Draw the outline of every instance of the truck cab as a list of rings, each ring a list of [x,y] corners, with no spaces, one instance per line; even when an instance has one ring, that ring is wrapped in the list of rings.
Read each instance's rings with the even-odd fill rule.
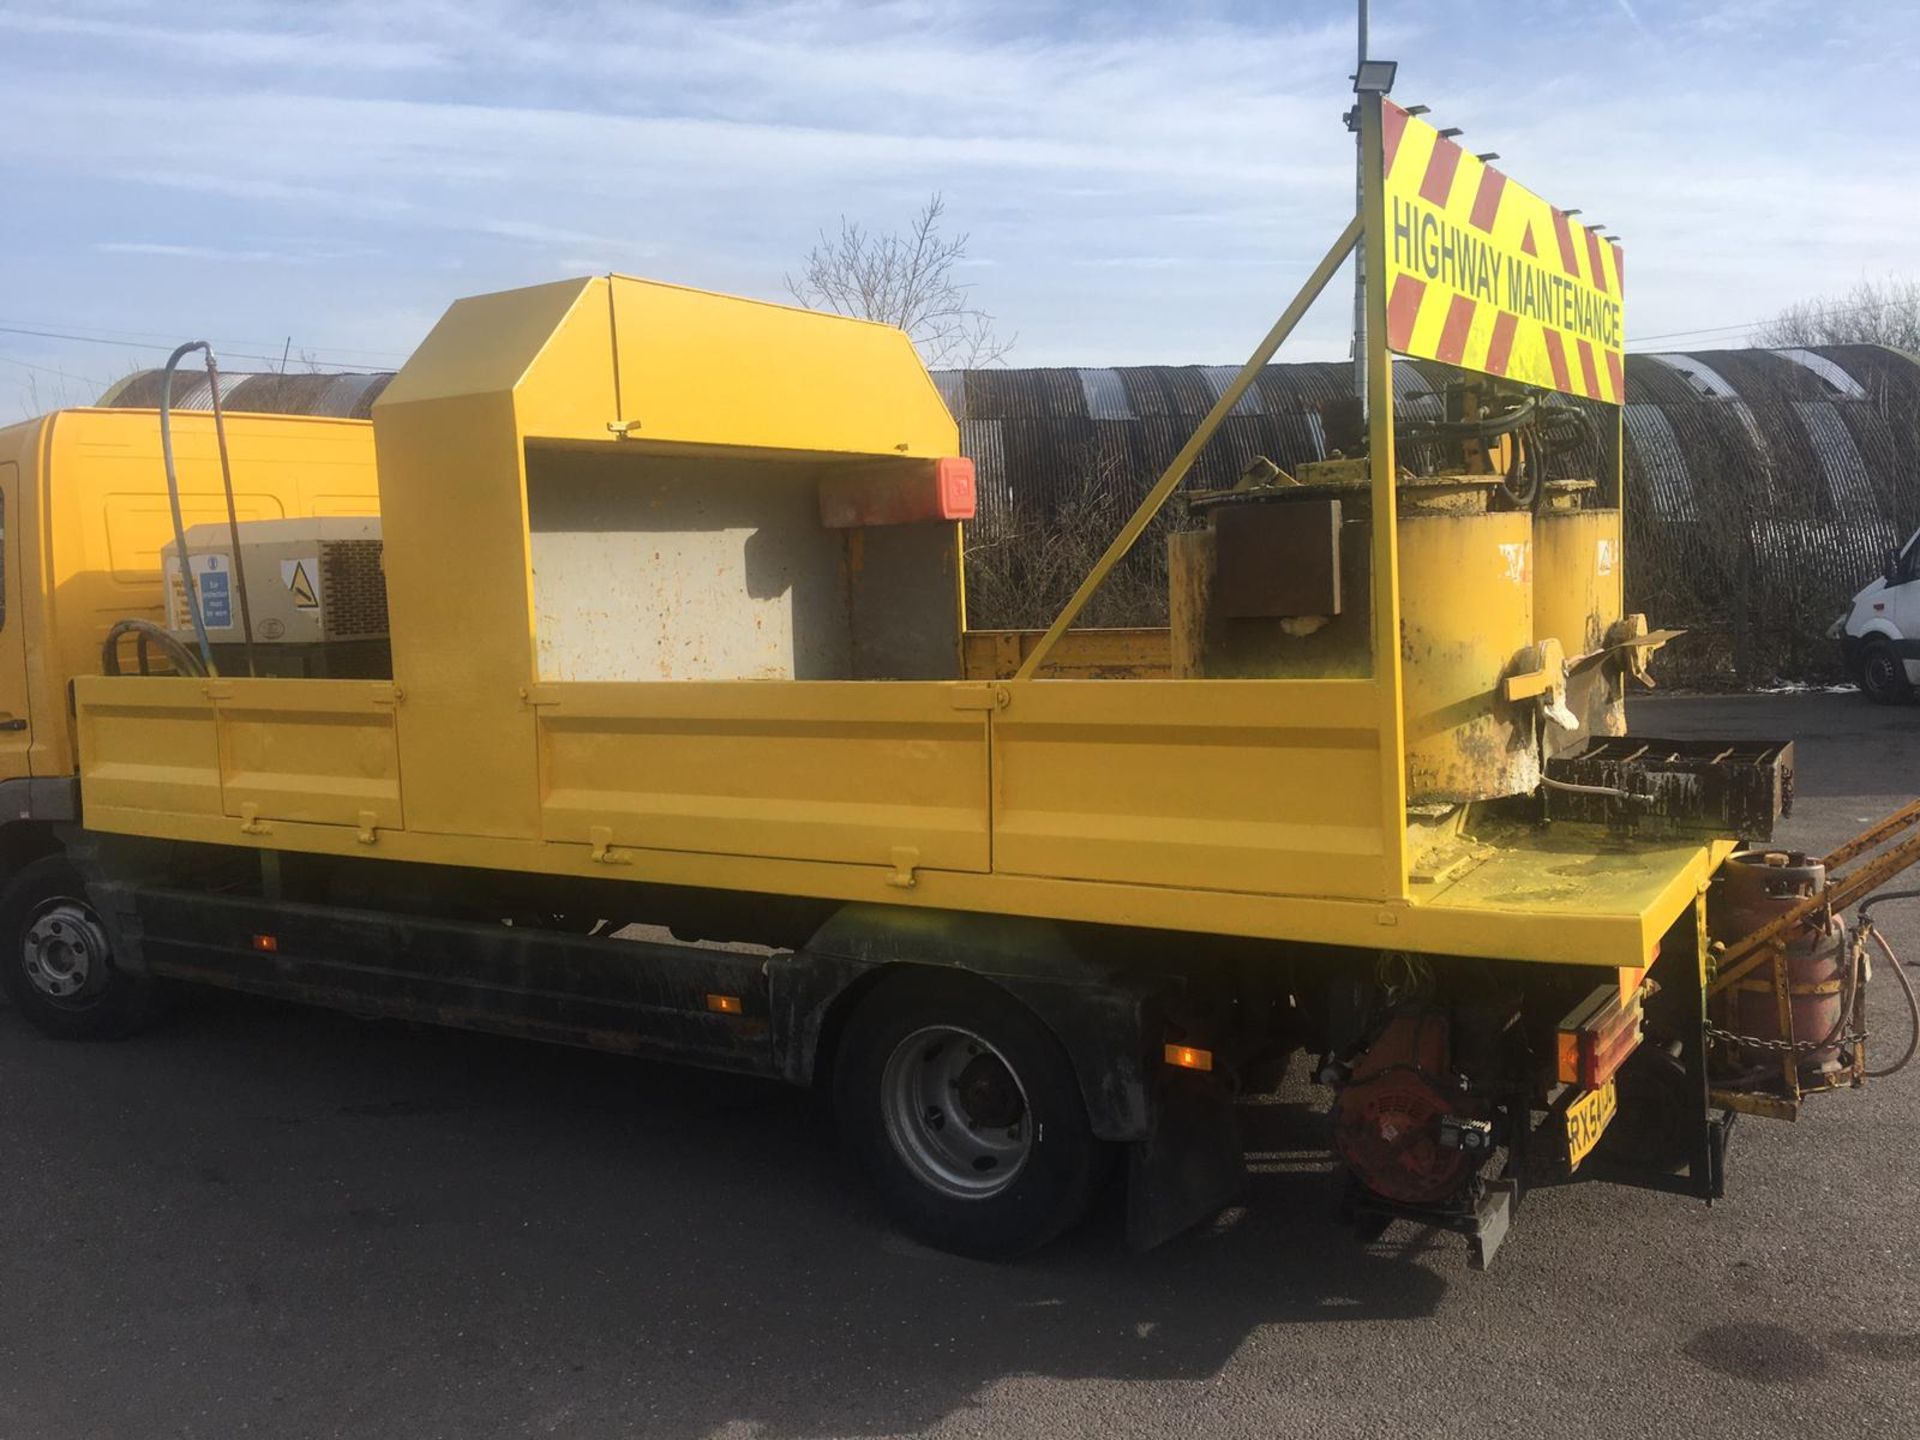
[[[102,645],[115,622],[128,617],[164,623],[166,616],[161,554],[173,534],[156,415],[152,410],[87,408],[56,411],[0,429],[0,724],[0,842],[12,854],[31,840],[11,827],[75,820],[78,812],[78,760],[69,695],[75,677],[102,673]],[[238,517],[243,521],[370,515],[378,512],[372,427],[365,421],[286,415],[235,414],[226,418]],[[185,412],[173,419],[183,515],[188,524],[227,520],[212,418],[207,412]]]

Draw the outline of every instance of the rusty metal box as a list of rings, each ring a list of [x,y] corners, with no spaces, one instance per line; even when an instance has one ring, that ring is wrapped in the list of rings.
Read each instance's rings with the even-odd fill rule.
[[[1235,619],[1338,615],[1341,611],[1340,534],[1343,510],[1339,499],[1308,498],[1222,505],[1213,512],[1216,564],[1213,601],[1216,614]]]

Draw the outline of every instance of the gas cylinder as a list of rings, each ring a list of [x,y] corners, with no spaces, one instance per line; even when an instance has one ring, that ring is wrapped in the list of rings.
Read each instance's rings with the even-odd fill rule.
[[[1843,923],[1835,916],[1814,915],[1797,927],[1786,945],[1786,967],[1793,1040],[1814,1047],[1798,1051],[1797,1067],[1803,1084],[1816,1087],[1832,1084],[1844,1067],[1842,1042],[1851,968]],[[1800,851],[1748,850],[1728,857],[1709,896],[1709,932],[1715,940],[1730,944],[1762,927],[1801,901],[1826,889],[1825,865]],[[1785,1039],[1773,967],[1766,962],[1714,999],[1710,1019],[1718,1028],[1760,1040]],[[1780,1054],[1754,1046],[1740,1046],[1735,1066],[1778,1072]]]

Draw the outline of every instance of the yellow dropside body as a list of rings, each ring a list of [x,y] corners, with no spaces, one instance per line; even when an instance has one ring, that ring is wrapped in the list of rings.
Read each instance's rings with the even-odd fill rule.
[[[1386,948],[1638,969],[1706,881],[1721,855],[1701,844],[1631,844],[1577,829],[1444,838],[1445,863],[1409,875],[1397,650],[1375,678],[1315,680],[971,679],[955,632],[942,679],[869,679],[805,671],[811,678],[616,681],[542,678],[537,596],[568,578],[533,558],[553,455],[588,455],[609,475],[600,501],[623,506],[621,465],[672,473],[660,496],[718,493],[751,461],[755,483],[809,487],[846,467],[957,455],[958,433],[906,337],[891,328],[615,276],[459,301],[374,407],[394,666],[394,681],[103,678],[75,665],[86,822],[104,830],[227,844]],[[794,557],[764,534],[745,543],[772,579],[754,603],[800,605]],[[1398,618],[1389,526],[1374,602]],[[1128,642],[1116,664],[1150,658],[1157,646]],[[634,550],[634,574],[652,574],[645,546]],[[236,455],[243,490],[260,472]],[[879,534],[845,552],[873,557]],[[951,559],[957,533],[931,553]]]

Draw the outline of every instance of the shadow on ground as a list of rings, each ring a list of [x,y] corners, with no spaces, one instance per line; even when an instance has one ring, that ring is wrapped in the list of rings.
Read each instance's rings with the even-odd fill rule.
[[[0,1174],[11,1173],[13,1249],[0,1263],[0,1394],[29,1433],[277,1430],[391,1428],[417,1434],[527,1428],[695,1437],[736,1421],[774,1437],[917,1430],[972,1404],[984,1387],[1007,1376],[1203,1379],[1218,1372],[1257,1325],[1412,1318],[1432,1313],[1446,1286],[1412,1248],[1360,1247],[1334,1221],[1319,1118],[1300,1106],[1269,1105],[1253,1118],[1262,1166],[1250,1208],[1144,1258],[1125,1253],[1117,1194],[1084,1232],[1026,1264],[992,1267],[925,1252],[890,1233],[807,1097],[770,1085],[468,1035],[385,1025],[224,996],[195,996],[159,1033],[119,1046],[52,1046],[0,1009],[0,1088],[13,1092],[0,1121]]]

